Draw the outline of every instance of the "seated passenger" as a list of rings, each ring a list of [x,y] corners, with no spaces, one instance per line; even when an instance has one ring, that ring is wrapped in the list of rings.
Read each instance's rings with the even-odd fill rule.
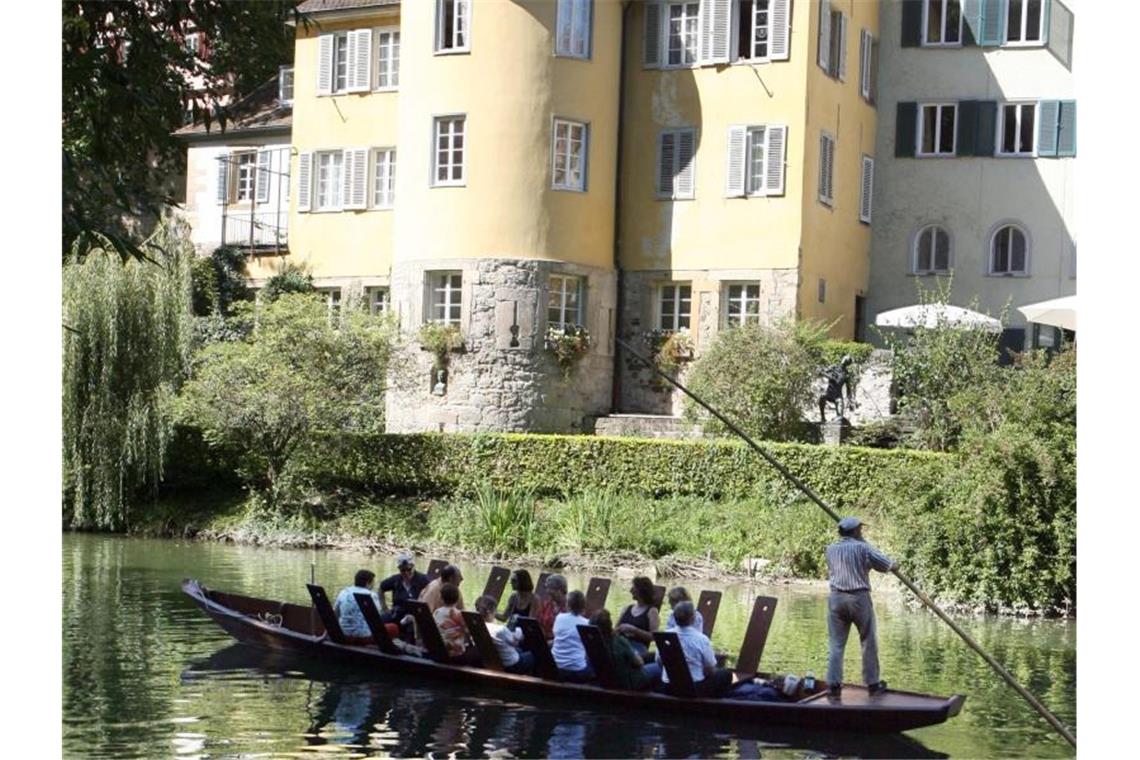
[[[665,630],[670,630],[676,628],[674,617],[672,610],[682,601],[692,602],[691,596],[685,587],[679,586],[669,590],[667,598],[671,611],[666,621]],[[694,613],[693,627],[703,632],[703,617],[698,609]]]
[[[534,594],[534,585],[530,573],[524,569],[517,569],[511,574],[510,581],[512,592],[507,601],[505,612],[496,616],[500,620],[507,620],[516,615],[530,617],[535,617],[538,611],[537,599]]]
[[[529,652],[520,652],[518,648],[524,636],[521,629],[512,629],[496,621],[497,602],[494,597],[483,595],[476,600],[476,611],[483,617],[489,634],[504,667],[508,672],[527,675],[533,671],[534,655]]]
[[[556,617],[566,610],[567,584],[563,575],[555,574],[548,577],[545,583],[545,589],[546,595],[539,606],[536,617],[539,624],[542,628],[545,636],[548,641],[552,639],[554,635],[553,627]]]
[[[441,586],[441,605],[432,613],[439,630],[448,654],[456,664],[473,664],[478,662],[477,653],[467,647],[467,630],[460,611],[457,606],[459,599],[459,590],[452,584],[446,583]]]
[[[593,679],[595,675],[587,660],[585,648],[576,626],[589,624],[589,620],[582,615],[585,609],[585,596],[578,590],[569,593],[566,599],[567,611],[557,614],[553,627],[554,637],[551,651],[561,679],[574,682],[585,682]]]
[[[462,574],[457,566],[449,564],[441,570],[439,577],[429,583],[419,595],[419,600],[425,603],[433,614],[442,604],[441,590],[443,585],[450,584],[455,586],[459,595],[456,608],[460,610],[464,609],[462,594],[458,590],[463,578]]]
[[[695,610],[692,602],[682,601],[674,609],[674,618],[677,626],[676,631],[689,672],[695,686],[697,695],[701,697],[720,697],[733,686],[733,675],[731,671],[716,667],[716,660],[710,640],[693,625]],[[668,673],[663,668],[661,681],[667,692],[669,682]]]
[[[351,644],[369,644],[374,642],[359,606],[353,595],[357,593],[370,594],[378,610],[383,609],[382,600],[372,589],[375,576],[373,572],[361,569],[355,574],[354,585],[343,589],[338,593],[333,607],[343,632]]]
[[[607,644],[611,655],[619,688],[635,690],[649,689],[660,676],[661,666],[655,662],[645,664],[628,639],[615,633],[610,612],[604,609],[590,618],[590,623],[598,628]]]
[[[427,575],[415,571],[414,558],[409,554],[400,554],[397,558],[397,573],[383,580],[379,586],[379,593],[381,600],[385,602],[385,594],[391,593],[392,604],[390,610],[382,614],[383,621],[398,623],[409,613],[404,604],[407,600],[416,600],[429,582]]]
[[[617,633],[629,639],[639,656],[644,657],[653,641],[652,633],[659,628],[659,612],[653,605],[654,588],[651,580],[643,575],[633,578],[630,593],[635,602],[624,607],[618,621]]]

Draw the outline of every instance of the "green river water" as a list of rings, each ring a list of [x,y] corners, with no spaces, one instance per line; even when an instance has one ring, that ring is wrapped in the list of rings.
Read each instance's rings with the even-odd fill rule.
[[[1072,749],[941,622],[927,612],[908,608],[890,583],[877,576],[876,604],[883,675],[893,687],[939,694],[966,693],[963,713],[945,724],[883,739],[840,733],[792,733],[764,727],[678,720],[676,716],[624,715],[587,705],[546,702],[540,697],[503,693],[481,694],[457,685],[376,681],[350,668],[282,657],[239,646],[180,593],[180,579],[193,576],[212,588],[307,604],[305,585],[314,562],[317,580],[334,594],[363,566],[383,577],[392,572],[392,557],[344,551],[295,550],[67,534],[63,538],[63,750],[66,757],[356,757],[375,756],[458,757],[826,757],[835,756],[1072,757]],[[724,595],[713,638],[717,650],[737,651],[755,594],[768,594],[780,600],[761,665],[768,671],[824,674],[826,657],[826,591],[785,586],[686,581],[695,598],[701,588],[720,588]],[[957,622],[1070,727],[1076,730],[1076,622],[963,617]],[[463,564],[465,596],[472,599],[484,585],[489,568]],[[628,580],[615,580],[607,606],[616,613],[628,600]],[[846,662],[848,681],[859,675],[858,639],[853,631]],[[584,588],[587,577],[567,572],[571,588]]]

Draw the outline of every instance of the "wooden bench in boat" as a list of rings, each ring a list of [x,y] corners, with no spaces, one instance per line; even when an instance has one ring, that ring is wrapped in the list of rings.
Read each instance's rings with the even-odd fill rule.
[[[772,621],[777,602],[776,598],[763,596],[759,596],[755,599],[750,618],[736,663],[735,672],[739,678],[752,677],[756,674]]]
[[[509,570],[495,565],[492,569],[481,595],[493,597],[497,602],[499,602],[509,580],[510,574]]]
[[[611,586],[611,580],[607,578],[591,578],[586,595],[585,604],[585,616],[588,617],[604,609],[606,600]]]
[[[526,647],[535,657],[535,667],[534,674],[539,677],[558,681],[558,670],[541,626],[536,619],[524,616],[518,616],[515,623],[522,629]]]
[[[707,590],[703,590],[700,594],[696,609],[701,614],[703,622],[703,632],[706,636],[711,637],[715,624],[722,596],[721,591]]]
[[[675,696],[692,698],[696,695],[696,689],[686,661],[679,637],[675,631],[658,631],[653,633],[658,652],[658,656],[669,680],[668,691]]]
[[[534,596],[541,601],[546,597],[545,581],[553,574],[549,572],[544,572],[539,574],[538,578],[535,584]]]
[[[611,689],[619,688],[615,664],[608,646],[600,629],[592,625],[577,625],[578,632],[584,646],[587,658],[601,686]]]
[[[438,559],[432,559],[429,563],[425,574],[429,581],[429,582],[435,580],[440,574],[443,568],[450,564],[446,561]]]
[[[330,640],[336,643],[343,644],[347,643],[347,638],[342,630],[332,605],[323,587],[313,584],[305,584]]]
[[[416,600],[408,600],[403,603],[415,621],[417,633],[430,659],[442,663],[451,663],[450,658],[438,627],[427,604]]]
[[[653,591],[652,606],[656,609],[660,610],[665,598],[666,592],[666,587],[659,585],[653,585]]]
[[[478,613],[470,611],[462,611],[461,613],[469,634],[480,656],[484,668],[499,671],[505,671],[504,666],[489,632],[483,619]]]
[[[354,598],[360,608],[366,624],[371,632],[375,643],[378,649],[386,654],[400,655],[401,651],[394,644],[370,594],[354,593]]]

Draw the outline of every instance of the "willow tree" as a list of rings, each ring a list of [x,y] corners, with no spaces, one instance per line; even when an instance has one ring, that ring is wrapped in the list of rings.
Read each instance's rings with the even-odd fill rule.
[[[63,422],[64,518],[73,527],[119,530],[129,526],[130,503],[138,493],[155,489],[162,475],[163,457],[172,432],[171,399],[188,367],[190,328],[190,268],[193,250],[182,228],[164,223],[141,247],[148,259],[122,259],[111,242],[95,235],[89,247],[74,246],[63,271]]]

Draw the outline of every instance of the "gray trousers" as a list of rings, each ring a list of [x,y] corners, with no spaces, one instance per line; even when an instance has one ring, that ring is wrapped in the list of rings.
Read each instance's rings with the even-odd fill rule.
[[[850,630],[850,625],[854,624],[859,633],[862,650],[862,672],[864,684],[871,685],[880,682],[875,616],[869,591],[841,592],[832,590],[830,594],[828,604],[829,653],[827,679],[828,684],[842,683],[843,677],[844,652]]]

